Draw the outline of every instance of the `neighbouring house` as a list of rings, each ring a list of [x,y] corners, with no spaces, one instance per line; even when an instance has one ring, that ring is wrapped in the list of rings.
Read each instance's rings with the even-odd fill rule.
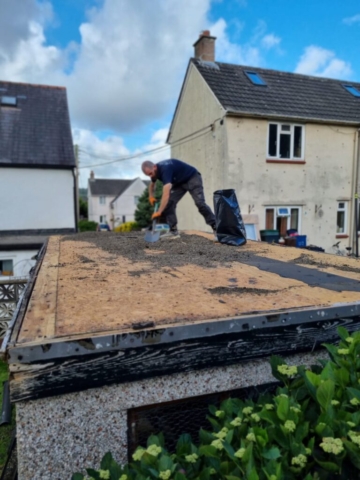
[[[99,223],[108,223],[111,228],[128,221],[133,221],[136,208],[140,197],[149,183],[139,178],[133,179],[99,179],[95,178],[94,172],[91,172],[88,184],[88,216],[89,220]]]
[[[0,81],[0,176],[1,180],[0,199],[0,280],[15,277],[26,278],[34,262],[32,258],[37,252],[47,236],[54,234],[73,233],[77,228],[76,169],[66,93],[66,88]]]
[[[279,230],[282,236],[289,229],[296,229],[299,233],[307,236],[307,243],[320,246],[331,252],[337,242],[344,253],[346,247],[354,247],[359,228],[355,226],[355,198],[359,191],[359,162],[360,84],[351,82],[224,63],[215,61],[215,37],[205,30],[195,44],[195,57],[190,60],[170,129],[167,141],[171,146],[172,157],[181,159],[197,167],[203,176],[206,198],[211,205],[214,190],[234,187],[243,213],[258,215],[260,230]],[[204,225],[188,195],[178,207],[179,226],[184,229],[204,229]]]

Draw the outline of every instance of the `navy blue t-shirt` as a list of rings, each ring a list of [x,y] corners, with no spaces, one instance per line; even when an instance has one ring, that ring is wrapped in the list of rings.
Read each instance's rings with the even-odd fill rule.
[[[157,174],[156,179],[151,179],[155,182],[157,178],[165,185],[170,183],[174,185],[180,184],[188,181],[197,171],[194,167],[179,160],[175,159],[168,159],[157,163]]]

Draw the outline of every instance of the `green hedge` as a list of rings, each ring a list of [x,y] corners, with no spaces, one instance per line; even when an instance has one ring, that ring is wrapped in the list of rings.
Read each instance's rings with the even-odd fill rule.
[[[211,406],[208,419],[213,429],[200,431],[199,440],[195,443],[188,434],[179,438],[175,452],[167,452],[162,434],[149,437],[146,447],[138,447],[131,463],[121,467],[108,452],[102,460],[100,470],[86,469],[91,479],[132,480],[149,480],[153,479],[174,480],[239,480],[319,480],[332,479],[355,480],[360,476],[360,331],[351,335],[341,326],[338,330],[341,340],[339,346],[325,345],[330,355],[330,359],[310,368],[289,366],[278,355],[271,358],[272,374],[282,383],[275,395],[265,395],[260,397],[257,402],[227,399],[218,407]],[[87,478],[77,472],[71,479],[80,480]]]
[[[96,222],[87,220],[80,220],[78,223],[78,227],[80,232],[92,231],[96,231],[97,227],[98,224]]]

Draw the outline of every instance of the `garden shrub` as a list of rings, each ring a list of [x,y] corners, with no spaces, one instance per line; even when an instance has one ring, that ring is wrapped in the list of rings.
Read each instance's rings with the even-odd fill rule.
[[[270,361],[273,374],[281,383],[275,395],[265,394],[255,402],[251,400],[227,399],[219,407],[211,406],[208,419],[212,427],[211,431],[201,430],[196,444],[189,435],[183,435],[179,438],[175,452],[167,452],[162,434],[150,436],[146,447],[138,447],[132,457],[133,462],[121,467],[108,452],[101,461],[101,470],[86,469],[92,479],[131,480],[149,480],[153,479],[174,480],[214,480],[218,479],[235,480],[239,479],[254,480],[319,480],[332,479],[354,480],[360,477],[360,332],[350,334],[341,326],[338,330],[341,340],[339,346],[325,344],[331,358],[310,368],[289,366],[279,356],[273,356]],[[81,480],[85,478],[81,473],[73,474],[73,480]]]
[[[96,231],[97,227],[98,224],[96,222],[87,220],[79,220],[78,225],[79,231],[81,232],[92,231]]]
[[[140,228],[137,222],[133,221],[128,221],[114,228],[114,232],[130,232],[135,230],[139,230]]]

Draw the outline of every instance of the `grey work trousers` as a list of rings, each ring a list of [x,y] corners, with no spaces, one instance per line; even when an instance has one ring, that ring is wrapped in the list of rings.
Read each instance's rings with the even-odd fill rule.
[[[206,223],[214,229],[216,228],[215,216],[209,206],[206,204],[203,187],[202,178],[199,173],[195,173],[188,181],[177,185],[173,185],[171,189],[169,201],[163,212],[162,216],[172,231],[177,230],[177,223],[176,208],[177,204],[186,193],[189,192],[193,199],[200,213],[204,218]]]

